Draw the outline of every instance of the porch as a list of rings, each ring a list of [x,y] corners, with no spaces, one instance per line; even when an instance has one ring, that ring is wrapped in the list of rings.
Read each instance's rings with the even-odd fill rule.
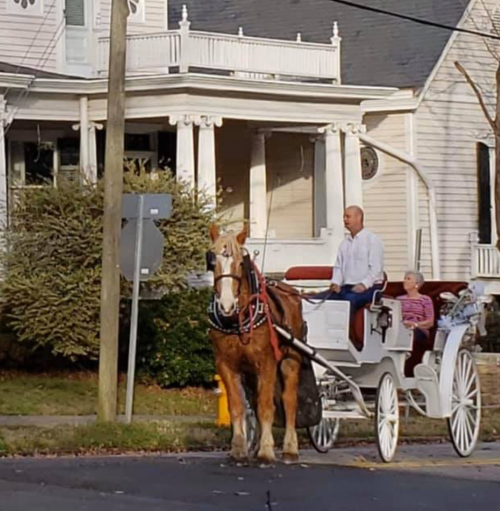
[[[495,244],[485,244],[479,243],[477,233],[471,233],[471,278],[484,284],[486,293],[500,295],[500,253]]]

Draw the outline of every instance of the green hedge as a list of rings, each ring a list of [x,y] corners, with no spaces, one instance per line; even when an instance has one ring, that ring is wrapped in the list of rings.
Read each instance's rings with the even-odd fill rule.
[[[103,193],[102,182],[94,187],[84,186],[77,182],[59,181],[57,189],[51,185],[23,190],[17,197],[11,212],[11,220],[5,235],[8,250],[0,252],[0,263],[4,276],[0,283],[0,312],[8,328],[14,332],[19,342],[35,351],[50,352],[56,357],[62,357],[72,362],[96,360],[99,350],[100,296],[102,239]],[[169,293],[177,292],[185,286],[186,273],[204,266],[204,255],[209,243],[208,230],[213,217],[203,196],[196,196],[167,172],[160,172],[153,174],[126,172],[124,180],[124,192],[170,193],[173,197],[173,216],[157,225],[165,236],[164,257],[162,267],[148,283],[148,287],[165,290]],[[130,284],[122,282],[123,296],[130,296]],[[159,314],[167,314],[166,310],[158,310]]]
[[[151,378],[161,386],[205,385],[212,382],[215,373],[212,348],[208,338],[207,307],[212,290],[190,291],[166,295],[160,302],[142,303],[140,309],[138,335],[138,356],[137,361],[139,374]]]

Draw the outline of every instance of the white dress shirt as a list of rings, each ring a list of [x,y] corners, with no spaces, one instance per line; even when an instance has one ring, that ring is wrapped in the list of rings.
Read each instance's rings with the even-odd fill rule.
[[[339,285],[350,285],[363,284],[366,289],[372,288],[374,284],[383,282],[383,266],[384,250],[382,241],[377,235],[364,228],[353,237],[350,233],[340,245],[335,265],[333,270],[332,283]]]

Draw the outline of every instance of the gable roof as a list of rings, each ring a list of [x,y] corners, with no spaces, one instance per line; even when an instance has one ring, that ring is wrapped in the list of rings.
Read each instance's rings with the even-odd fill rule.
[[[51,78],[58,79],[79,78],[72,76],[64,75],[46,71],[17,65],[3,62],[0,62],[0,73],[4,73],[34,76],[37,78]]]
[[[302,40],[328,43],[332,34],[332,23],[337,20],[342,40],[342,80],[344,84],[355,85],[409,87],[422,87],[442,53],[453,32],[350,7],[325,0],[169,0],[169,28],[178,28],[183,3],[187,5],[192,29],[236,34],[239,26],[243,27],[245,35],[281,39],[295,40],[298,32],[302,33]],[[467,7],[468,0],[353,0],[359,3],[456,27]]]

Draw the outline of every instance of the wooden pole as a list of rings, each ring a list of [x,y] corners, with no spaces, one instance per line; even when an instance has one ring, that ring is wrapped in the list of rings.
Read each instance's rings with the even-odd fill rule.
[[[126,32],[128,9],[127,0],[112,0],[109,66],[107,120],[104,181],[105,185],[104,201],[103,242],[100,331],[99,381],[98,402],[98,421],[103,422],[112,422],[116,420],[117,405],[118,361],[118,337],[120,290],[119,245],[121,226],[121,201],[123,182],[124,131],[125,117],[125,77],[126,55]]]

